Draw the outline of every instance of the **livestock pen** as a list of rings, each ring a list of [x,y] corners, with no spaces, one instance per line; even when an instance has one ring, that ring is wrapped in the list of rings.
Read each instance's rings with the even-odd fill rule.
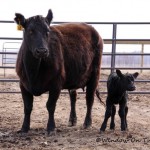
[[[8,149],[10,148],[19,150],[20,149],[88,149],[141,149],[146,150],[150,149],[150,131],[149,122],[150,111],[149,107],[150,103],[150,55],[149,51],[150,47],[150,36],[145,33],[141,36],[136,33],[136,39],[134,36],[128,37],[127,31],[132,35],[132,30],[140,30],[144,32],[144,29],[150,29],[150,22],[95,22],[86,22],[96,28],[103,38],[104,40],[104,47],[102,63],[102,68],[99,86],[102,100],[105,101],[107,91],[106,90],[106,81],[109,73],[114,71],[116,69],[120,69],[124,72],[134,72],[138,71],[140,74],[136,81],[137,90],[129,93],[129,113],[128,117],[129,127],[129,135],[123,135],[120,131],[120,120],[116,116],[116,124],[118,124],[115,132],[107,130],[103,136],[98,133],[104,116],[105,108],[96,99],[93,108],[93,123],[91,129],[84,130],[82,127],[86,110],[84,97],[85,97],[84,93],[81,89],[78,92],[77,110],[78,118],[77,126],[71,128],[67,126],[69,110],[70,110],[69,98],[67,91],[63,91],[59,98],[55,114],[57,126],[56,135],[46,137],[44,128],[45,128],[47,120],[47,112],[45,106],[47,95],[46,93],[39,97],[36,97],[32,117],[31,130],[28,135],[19,135],[15,132],[21,127],[23,115],[23,111],[22,100],[19,87],[19,81],[15,71],[15,64],[16,58],[19,48],[20,47],[15,45],[22,42],[22,33],[16,30],[13,21],[0,21],[0,25],[11,26],[14,31],[13,37],[1,35],[0,40],[1,45],[0,56],[0,134],[0,149]],[[125,30],[125,35],[120,35],[121,30]],[[53,22],[53,24],[60,24],[65,22]],[[14,43],[10,47],[6,45],[10,43]],[[131,28],[131,30],[127,30],[127,28]]]

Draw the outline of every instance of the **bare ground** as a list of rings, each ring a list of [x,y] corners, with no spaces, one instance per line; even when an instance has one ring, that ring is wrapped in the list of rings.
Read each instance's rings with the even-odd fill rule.
[[[138,94],[130,94],[128,103],[129,111],[127,119],[129,131],[125,133],[120,131],[120,119],[116,113],[116,127],[115,131],[109,131],[109,123],[106,131],[102,135],[98,132],[104,117],[105,109],[99,102],[96,97],[93,107],[92,117],[93,119],[92,127],[88,129],[83,129],[82,124],[83,124],[86,111],[85,94],[79,94],[76,106],[77,106],[77,111],[78,121],[76,127],[68,127],[68,122],[70,109],[69,96],[68,94],[61,94],[57,103],[56,112],[55,111],[56,130],[54,134],[50,136],[47,136],[46,131],[46,127],[47,123],[48,115],[45,105],[47,100],[48,95],[44,94],[39,97],[35,97],[34,104],[34,108],[32,113],[31,122],[31,129],[28,134],[18,134],[17,131],[21,128],[23,117],[23,105],[22,101],[21,94],[0,94],[0,150],[21,150],[19,149],[28,150],[62,150],[60,149],[69,150],[100,150],[98,149],[106,150],[104,149],[111,150],[113,149],[118,150],[150,150],[150,95]],[[18,83],[0,83],[0,91],[19,91]],[[150,87],[150,83],[144,83],[136,83],[137,87],[137,91],[149,91]],[[146,79],[150,78],[149,72],[140,74],[139,79]],[[99,86],[100,91],[106,91],[106,84],[102,82]],[[103,94],[101,96],[103,101],[105,101],[107,95]],[[107,78],[107,74],[103,73],[101,78],[105,79]],[[7,78],[14,78],[15,76],[8,74]]]

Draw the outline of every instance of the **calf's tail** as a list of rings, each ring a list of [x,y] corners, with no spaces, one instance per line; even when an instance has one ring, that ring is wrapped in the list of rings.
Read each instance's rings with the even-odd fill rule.
[[[96,95],[100,102],[105,108],[106,105],[105,104],[100,97],[100,93],[98,89],[96,89]]]

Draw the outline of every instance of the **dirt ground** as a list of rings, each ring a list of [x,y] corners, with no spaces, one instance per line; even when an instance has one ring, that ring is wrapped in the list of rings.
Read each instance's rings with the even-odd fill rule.
[[[57,105],[55,114],[56,128],[55,134],[48,136],[46,133],[46,127],[47,123],[48,115],[45,105],[47,100],[48,95],[44,94],[41,96],[35,98],[34,103],[34,107],[32,112],[31,121],[31,129],[28,134],[18,134],[17,131],[21,128],[23,117],[23,105],[22,101],[21,94],[0,94],[0,150],[21,150],[19,149],[28,150],[93,150],[100,150],[98,149],[107,150],[150,150],[150,94],[130,94],[129,97],[128,104],[129,110],[127,118],[129,131],[125,133],[120,131],[120,119],[117,113],[116,116],[116,127],[115,131],[110,131],[108,126],[104,134],[99,134],[99,129],[103,120],[104,116],[105,109],[99,102],[96,97],[94,102],[92,114],[93,121],[92,126],[88,129],[83,129],[82,125],[83,125],[86,109],[85,94],[78,94],[78,98],[76,106],[77,113],[78,119],[76,127],[68,127],[68,123],[70,108],[69,95],[62,93],[59,98]],[[18,83],[12,83],[0,83],[0,91],[19,91]],[[140,83],[136,82],[137,91],[149,91],[150,87],[150,83],[142,82],[144,83]],[[150,71],[145,73],[141,73],[138,79],[150,79]],[[99,88],[100,91],[106,91],[106,83],[100,83]],[[107,79],[107,74],[102,72],[101,79]],[[8,74],[7,78],[16,78],[16,75]],[[102,94],[101,97],[104,102],[106,98],[106,94]]]

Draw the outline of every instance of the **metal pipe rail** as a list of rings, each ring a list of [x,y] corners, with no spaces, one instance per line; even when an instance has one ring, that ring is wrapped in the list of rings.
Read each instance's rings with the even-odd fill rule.
[[[133,67],[135,68],[131,67],[115,67],[115,69],[129,70],[142,70],[140,69],[145,70],[150,70],[150,68],[148,67]],[[13,66],[0,66],[0,68],[5,69],[15,69],[15,67]],[[112,67],[101,67],[102,70],[108,70],[112,69]]]
[[[112,44],[113,41],[116,41],[116,44],[142,44],[140,43],[146,44],[150,44],[150,39],[102,39],[104,40],[104,44]],[[0,40],[23,40],[23,38],[11,37],[0,37]]]
[[[149,57],[150,53],[115,53],[115,55],[141,55],[139,56],[144,55],[148,55]],[[0,54],[8,54],[17,55],[19,53],[15,52],[4,52],[0,51]],[[102,54],[105,55],[110,55],[111,57],[112,53],[105,52],[105,53]]]
[[[15,52],[0,52],[0,54],[6,54],[17,55],[19,53]]]
[[[150,25],[150,22],[86,22],[84,23],[91,24],[125,24],[125,25],[129,24],[132,25],[130,24],[136,25],[134,24],[138,25],[137,24],[143,25],[147,24]],[[16,23],[12,20],[0,20],[0,23]],[[65,23],[69,23],[71,22],[61,21],[55,21],[51,23],[54,24],[58,24]],[[77,22],[80,23],[82,22]]]

